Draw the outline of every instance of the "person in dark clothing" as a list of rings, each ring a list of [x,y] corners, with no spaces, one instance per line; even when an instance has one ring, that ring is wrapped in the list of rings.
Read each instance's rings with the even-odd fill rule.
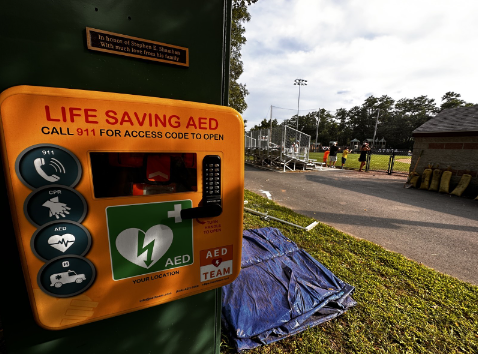
[[[362,172],[362,169],[366,162],[366,156],[368,152],[369,150],[370,152],[370,148],[368,144],[369,143],[364,143],[362,146],[361,150],[361,154],[360,155],[359,160],[361,163],[359,170],[359,172]]]
[[[335,168],[335,166],[337,159],[337,154],[339,149],[336,142],[335,141],[331,147],[330,146],[329,163],[329,167]]]

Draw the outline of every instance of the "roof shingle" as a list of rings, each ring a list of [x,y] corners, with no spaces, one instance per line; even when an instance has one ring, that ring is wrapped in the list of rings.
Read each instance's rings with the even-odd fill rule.
[[[457,132],[478,132],[478,105],[467,107],[461,107],[444,110],[428,121],[413,131],[413,134],[434,133]]]

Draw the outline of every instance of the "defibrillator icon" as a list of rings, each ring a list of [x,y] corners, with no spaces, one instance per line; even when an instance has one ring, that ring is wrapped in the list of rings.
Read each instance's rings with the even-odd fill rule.
[[[130,228],[121,232],[116,239],[116,247],[119,253],[127,260],[143,268],[149,268],[153,265],[167,252],[173,241],[173,232],[168,226],[162,225],[154,225],[145,232],[137,228]]]
[[[118,206],[113,206],[106,209],[113,279],[118,280],[170,269],[189,265],[193,263],[193,236],[192,219],[181,219],[179,211],[192,207],[192,202],[188,200],[178,201]]]

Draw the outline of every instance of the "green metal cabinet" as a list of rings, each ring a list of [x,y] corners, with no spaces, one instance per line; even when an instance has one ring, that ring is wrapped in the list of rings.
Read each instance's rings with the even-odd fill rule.
[[[168,98],[223,105],[227,104],[229,73],[229,57],[231,0],[181,0],[177,1],[151,0],[136,1],[48,0],[44,1],[19,0],[0,2],[0,92],[10,87],[20,85],[44,86],[102,91]],[[2,217],[3,230],[0,236],[0,315],[8,353],[90,353],[162,353],[218,353],[220,340],[220,315],[221,293],[219,289],[180,300],[97,322],[59,331],[47,331],[38,326],[33,319],[23,277],[10,216],[4,213]],[[86,36],[87,27],[189,48],[189,67],[175,65],[88,50]],[[3,173],[1,173],[1,196],[2,210],[9,210]]]

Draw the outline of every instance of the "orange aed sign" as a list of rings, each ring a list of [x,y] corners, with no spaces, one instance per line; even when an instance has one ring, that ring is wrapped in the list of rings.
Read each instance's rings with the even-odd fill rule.
[[[40,87],[19,86],[4,91],[0,96],[0,112],[3,161],[15,232],[33,312],[38,323],[46,329],[63,329],[164,303],[226,285],[239,275],[242,243],[244,125],[239,113],[227,107],[157,98],[98,92]]]

